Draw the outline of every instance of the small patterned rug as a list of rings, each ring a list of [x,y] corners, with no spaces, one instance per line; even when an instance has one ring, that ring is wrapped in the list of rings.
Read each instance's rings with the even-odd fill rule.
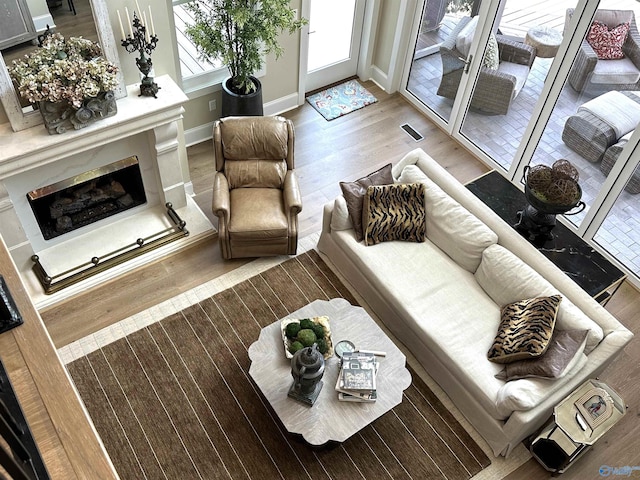
[[[351,80],[335,86],[334,86],[315,94],[311,95],[306,98],[307,102],[322,115],[325,119],[329,121],[357,110],[378,101],[370,92],[355,80]]]

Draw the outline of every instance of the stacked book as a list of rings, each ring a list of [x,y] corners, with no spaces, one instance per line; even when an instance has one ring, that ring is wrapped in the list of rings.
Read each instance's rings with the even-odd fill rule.
[[[373,353],[363,352],[344,352],[342,358],[342,363],[335,389],[338,393],[338,399],[341,401],[364,402],[375,402],[377,397],[376,386],[376,376],[379,364],[377,358]]]

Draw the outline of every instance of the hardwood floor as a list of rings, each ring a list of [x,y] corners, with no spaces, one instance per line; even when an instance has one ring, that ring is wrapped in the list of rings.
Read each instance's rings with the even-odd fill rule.
[[[378,98],[380,102],[329,123],[307,104],[284,115],[293,120],[296,131],[296,165],[303,197],[303,210],[299,218],[300,237],[320,230],[322,206],[340,193],[339,181],[356,179],[390,162],[395,162],[412,149],[421,147],[462,182],[468,182],[489,169],[418,112],[399,94],[388,95],[370,81],[365,86]],[[60,347],[216,277],[243,264],[244,260],[222,261],[216,239],[199,244],[41,312],[55,345]],[[634,340],[600,378],[618,391],[629,405],[628,414],[595,447],[562,477],[570,479],[599,478],[598,470],[601,465],[622,466],[640,465],[640,453],[634,444],[640,425],[638,401],[640,397],[640,346]],[[191,175],[197,202],[205,212],[209,212],[213,173],[211,144],[206,142],[188,149]],[[640,334],[640,295],[630,284],[624,283],[606,308],[636,334]],[[548,473],[533,459],[505,478],[512,480],[551,477]],[[407,122],[425,137],[417,143],[399,127]]]

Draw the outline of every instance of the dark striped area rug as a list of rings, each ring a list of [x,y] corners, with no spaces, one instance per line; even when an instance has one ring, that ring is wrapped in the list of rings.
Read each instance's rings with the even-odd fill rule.
[[[314,250],[288,260],[192,306],[73,361],[67,367],[113,462],[122,479],[279,479],[354,479],[359,478],[468,479],[490,464],[490,460],[413,370],[413,384],[406,390],[401,404],[343,443],[333,448],[313,449],[287,433],[248,375],[250,363],[246,350],[258,337],[261,328],[315,300],[342,297],[356,305],[355,299]]]

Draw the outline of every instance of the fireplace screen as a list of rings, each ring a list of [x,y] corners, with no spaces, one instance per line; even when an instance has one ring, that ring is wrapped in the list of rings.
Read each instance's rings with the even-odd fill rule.
[[[121,212],[146,203],[142,177],[136,155],[122,160],[30,192],[26,195],[45,240],[51,239]]]

